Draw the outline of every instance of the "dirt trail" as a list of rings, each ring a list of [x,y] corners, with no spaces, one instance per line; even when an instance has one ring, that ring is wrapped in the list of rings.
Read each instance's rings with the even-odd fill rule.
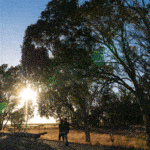
[[[54,141],[50,140],[43,140],[43,143],[49,144],[51,147],[57,150],[104,150],[104,148],[97,146],[90,145],[84,144],[73,143],[69,143],[69,146],[65,146],[65,142]]]

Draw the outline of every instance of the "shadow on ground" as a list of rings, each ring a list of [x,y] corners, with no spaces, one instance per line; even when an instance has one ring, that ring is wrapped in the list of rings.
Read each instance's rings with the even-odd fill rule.
[[[145,150],[141,148],[128,147],[118,146],[103,146],[104,148],[104,150]],[[148,149],[147,148],[147,150],[148,150]]]
[[[11,134],[7,133],[0,133],[0,150],[54,150],[50,145],[43,143],[42,142],[32,138],[27,138],[12,136]]]
[[[55,141],[49,140],[40,139],[26,138],[14,136],[12,134],[8,133],[2,133],[1,131],[0,136],[0,150],[62,150],[60,149],[69,150],[145,150],[141,148],[137,149],[133,147],[114,146],[103,146],[95,145],[85,144],[73,143],[69,143],[69,146],[66,147],[64,142]]]

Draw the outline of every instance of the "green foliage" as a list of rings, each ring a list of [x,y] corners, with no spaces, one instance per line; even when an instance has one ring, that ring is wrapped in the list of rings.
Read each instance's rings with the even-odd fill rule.
[[[2,113],[2,109],[3,110],[6,108],[7,104],[6,102],[2,102],[1,104],[0,102],[0,114]]]
[[[0,118],[0,124],[2,127],[3,128],[6,126],[7,122],[7,121],[11,120],[11,116],[13,113],[16,107],[19,103],[19,99],[20,100],[18,96],[19,95],[21,90],[24,86],[21,74],[20,66],[13,67],[7,68],[8,65],[3,64],[5,65],[0,66],[0,71],[2,76],[0,78],[0,112],[1,113]],[[14,116],[15,116],[22,117],[17,115],[23,115],[21,114],[22,109],[19,113],[16,112]],[[6,123],[4,126],[3,122],[6,121]],[[18,124],[16,120],[15,122]],[[19,121],[21,122],[20,119]]]
[[[18,110],[13,112],[11,115],[11,122],[15,123],[14,124],[14,128],[21,129],[21,124],[22,126],[25,121],[25,112],[24,108],[22,108]]]
[[[21,129],[26,122],[27,121],[34,117],[34,108],[32,104],[32,101],[28,101],[27,112],[27,119],[25,115],[26,115],[26,107],[24,102],[24,106],[22,108],[15,110],[17,111],[12,112],[10,116],[11,116],[10,119],[11,123],[13,123],[14,128],[19,129],[17,130],[21,130]]]
[[[104,57],[102,52],[99,52],[98,50],[94,52],[93,51],[92,58],[93,62],[97,65],[100,66],[104,64],[105,62],[104,61]]]

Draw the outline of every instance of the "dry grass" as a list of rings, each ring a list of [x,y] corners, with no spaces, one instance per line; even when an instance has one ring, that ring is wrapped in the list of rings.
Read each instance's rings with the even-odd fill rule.
[[[146,146],[145,133],[144,131],[136,130],[136,132],[129,131],[125,130],[118,132],[116,132],[116,134],[114,130],[114,141],[113,145],[116,146],[122,146],[139,148],[146,149],[144,150],[148,149]],[[68,135],[68,138],[69,142],[84,144],[88,144],[104,146],[112,146],[112,143],[110,139],[110,134],[109,136],[108,132],[104,133],[98,133],[94,132],[90,133],[91,141],[91,143],[89,143],[85,142],[85,134],[83,131],[71,130],[70,131]],[[52,140],[58,141],[58,136],[59,132],[58,128],[45,128],[41,129],[29,129],[25,132],[32,133],[48,132],[47,133],[47,134],[41,136],[39,139]]]

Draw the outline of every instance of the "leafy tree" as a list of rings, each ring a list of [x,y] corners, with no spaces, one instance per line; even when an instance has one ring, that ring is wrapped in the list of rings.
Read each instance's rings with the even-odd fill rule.
[[[71,66],[72,72],[75,68],[79,71],[85,71],[86,77],[82,75],[84,78],[91,77],[102,78],[111,83],[117,83],[125,87],[138,97],[140,105],[143,110],[143,114],[147,117],[147,134],[149,134],[149,125],[150,127],[149,118],[149,102],[146,97],[148,95],[142,91],[145,90],[140,86],[139,79],[142,73],[149,72],[149,65],[148,61],[149,55],[148,45],[142,53],[133,39],[130,28],[137,29],[145,36],[140,38],[141,42],[146,36],[147,46],[149,43],[149,31],[148,24],[149,26],[148,8],[131,6],[127,1],[120,0],[107,2],[94,0],[89,3],[85,3],[81,8],[77,7],[77,1],[67,1],[63,0],[61,1],[50,1],[45,10],[41,13],[41,17],[36,24],[29,26],[26,33],[22,50],[22,63],[28,68],[35,68],[34,62],[32,63],[32,59],[34,56],[32,52],[39,48],[42,49],[50,50],[54,57],[54,59],[48,60],[48,65],[53,71],[55,66],[67,65]],[[93,49],[96,50],[96,43],[99,47],[100,51],[104,52],[104,46],[105,48],[105,60],[118,62],[113,64],[106,63],[102,66],[97,66],[92,63],[92,59]],[[41,68],[45,68],[46,64],[42,62],[43,66],[37,66],[37,70]],[[146,44],[141,43],[137,45],[143,49]],[[128,85],[127,81],[128,81],[134,84]],[[43,57],[47,58],[46,53],[44,53]],[[74,9],[64,9],[64,7],[72,8]],[[143,22],[140,26],[139,20]],[[72,90],[75,95],[77,91]],[[140,19],[136,19],[138,15]],[[78,86],[74,83],[74,87]],[[82,45],[86,48],[81,48]],[[85,88],[85,85],[80,89]],[[146,26],[145,30],[142,29]],[[40,59],[36,59],[37,62]]]
[[[135,97],[132,93],[128,91],[124,88],[121,89],[123,90],[119,92],[119,100],[115,102],[111,103],[110,108],[109,106],[108,114],[110,115],[111,119],[111,126],[121,127],[125,127],[125,126],[141,124],[143,123],[142,120],[143,120],[142,115],[140,108],[140,106],[135,100],[134,102]]]
[[[14,96],[15,94],[15,92],[13,92],[13,86],[15,81],[17,81],[16,77],[14,75],[14,79],[11,75],[10,77],[11,72],[11,70],[13,74],[12,68],[10,69],[7,68],[8,65],[4,64],[1,66],[0,67],[0,72],[1,76],[0,81],[0,103],[1,105],[5,104],[5,107],[3,109],[1,114],[0,115],[0,127],[1,125],[0,129],[4,128],[3,127],[4,120],[8,120],[10,116],[10,113],[14,107],[17,103],[17,100],[15,98],[11,97],[12,93],[13,93]]]
[[[104,68],[100,67],[99,77],[104,78],[108,80],[111,80],[125,87],[129,90],[139,99],[140,107],[142,108],[142,112],[146,117],[146,132],[148,136],[148,146],[150,142],[150,113],[149,109],[150,103],[148,99],[147,100],[148,95],[144,91],[144,89],[140,83],[141,74],[145,73],[149,74],[149,47],[150,43],[149,36],[149,31],[150,27],[149,26],[150,22],[149,17],[149,7],[144,4],[144,0],[142,7],[138,1],[134,1],[131,3],[128,1],[119,0],[114,2],[113,5],[107,6],[105,10],[110,10],[107,12],[99,11],[99,15],[97,12],[101,9],[99,4],[93,11],[87,13],[81,12],[82,16],[84,16],[87,21],[87,26],[93,29],[93,30],[97,35],[97,39],[102,46],[106,46],[107,50],[110,54],[111,61],[116,61],[120,63],[114,64],[113,69],[111,73]],[[130,84],[127,83],[129,80]],[[109,16],[106,15],[109,13]]]
[[[85,25],[77,20],[73,20],[73,14],[77,7],[77,1],[68,1],[62,0],[64,1],[53,1],[49,2],[45,10],[41,14],[41,19],[37,21],[36,25],[32,25],[27,28],[23,46],[22,51],[22,64],[30,70],[31,68],[35,68],[36,64],[31,64],[34,56],[32,52],[44,47],[48,50],[50,50],[54,57],[50,59],[48,65],[45,63],[42,63],[46,65],[41,67],[41,66],[37,65],[36,69],[32,69],[34,70],[38,70],[39,75],[40,74],[44,73],[43,77],[40,81],[44,80],[45,76],[50,77],[50,73],[54,77],[56,68],[65,67],[69,69],[67,70],[73,71],[73,69],[76,69],[77,75],[84,77],[84,70],[87,74],[90,72],[88,68],[92,62],[91,57],[92,51],[91,47],[93,46],[94,39],[91,34],[91,30],[85,27]],[[68,107],[73,112],[72,106],[66,102],[66,97],[67,99],[68,94],[64,94],[68,88],[63,87],[62,89],[59,85],[61,85],[61,75],[59,79],[59,84],[57,84],[57,87],[52,87],[51,93],[52,93],[51,99],[58,103],[56,104],[62,104]],[[49,103],[50,107],[49,113],[44,112],[42,113],[48,115],[52,111],[54,115],[54,110],[60,113],[60,105],[53,107],[51,107],[55,105],[53,103]],[[50,98],[48,95],[41,94],[40,97],[46,99]],[[45,108],[43,102],[40,102],[40,108]],[[47,77],[43,84],[48,85]],[[42,69],[42,73],[37,69],[40,68],[46,68]],[[63,36],[63,41],[59,38]],[[44,109],[41,109],[41,112],[44,111]],[[53,90],[56,88],[57,92]],[[36,61],[40,61],[38,58]],[[64,9],[67,7],[69,9]],[[47,88],[50,89],[51,87]]]
[[[129,125],[133,125],[142,124],[143,122],[142,114],[140,108],[140,106],[138,102],[136,97],[133,94],[123,87],[120,86],[119,89],[119,93],[114,93],[112,89],[112,87],[105,87],[103,91],[101,91],[99,95],[96,98],[95,105],[92,109],[91,114],[91,119],[90,121],[92,126],[95,127],[100,127],[100,122],[102,119],[104,125],[107,126],[109,122],[109,127],[122,128],[126,127]]]
[[[15,130],[15,128],[19,129],[20,132],[21,129],[23,124],[27,123],[28,120],[34,117],[34,109],[32,105],[32,101],[29,101],[28,104],[27,109],[25,105],[26,105],[25,102],[23,107],[13,111],[11,114],[10,120],[12,125],[12,122]],[[26,116],[26,109],[28,110],[27,113],[27,119]]]
[[[12,113],[11,114],[11,126],[13,122],[14,126],[13,124],[15,130],[15,128],[16,128],[20,130],[21,129],[21,125],[26,121],[25,118],[25,109],[24,108],[20,108],[20,109],[15,111]]]
[[[95,122],[96,123],[95,126],[97,123],[97,127],[100,127],[100,120],[101,122],[102,120],[104,125],[108,124],[108,120],[110,115],[109,111],[111,104],[117,101],[118,101],[118,97],[117,96],[112,89],[114,87],[109,83],[108,82],[105,86],[101,87],[102,88],[98,91],[98,95],[96,95],[95,100],[95,104],[92,109],[91,114],[91,120],[92,118],[94,122],[94,119],[96,119]],[[91,121],[92,123],[92,120]]]
[[[35,73],[37,69],[39,75],[44,74],[40,80],[46,82],[43,84],[48,85],[47,78],[45,80],[45,76],[47,77],[52,76],[56,74],[55,71],[61,71],[60,67],[64,69],[61,70],[66,72],[65,77],[68,73],[74,75],[67,79],[63,80],[69,82],[72,86],[70,93],[65,91],[69,91],[68,87],[64,87],[65,83],[61,81],[65,78],[61,78],[61,74],[56,80],[60,83],[52,87],[51,94],[52,92],[53,96],[49,96],[43,92],[40,96],[40,99],[48,99],[47,103],[40,102],[40,109],[41,115],[45,114],[47,116],[54,114],[61,116],[60,113],[60,106],[63,105],[74,113],[73,107],[70,103],[66,102],[68,95],[72,95],[74,101],[73,105],[78,106],[84,113],[83,115],[87,138],[86,138],[89,142],[89,135],[88,122],[86,122],[88,115],[86,105],[86,94],[88,94],[88,87],[84,87],[89,85],[89,79],[93,81],[97,67],[93,65],[93,59],[95,55],[93,57],[93,52],[101,51],[101,54],[104,50],[102,46],[96,44],[96,40],[91,31],[84,23],[84,18],[81,16],[79,19],[76,15],[74,19],[74,13],[80,13],[77,5],[77,1],[53,1],[49,2],[45,10],[41,14],[41,18],[37,22],[37,23],[28,27],[24,38],[24,42],[22,50],[22,64],[30,71],[32,67]],[[30,61],[35,56],[31,54],[35,50],[39,50],[36,48],[43,48],[41,47],[47,48],[45,49],[50,50],[54,57],[55,58],[50,58],[49,63],[42,67],[38,66],[35,70],[35,65]],[[56,102],[62,105],[55,105],[56,103],[49,102],[49,99]],[[49,106],[49,111],[43,106]],[[77,86],[79,86],[81,92],[78,91]],[[81,93],[78,98],[76,93]],[[78,82],[84,83],[87,82],[86,84],[79,84]],[[70,9],[64,9],[64,7],[68,7]],[[43,68],[41,72],[39,68]],[[40,62],[40,59],[35,60]],[[91,99],[89,105],[91,104],[92,98]],[[111,69],[110,68],[106,66],[107,69]],[[84,88],[87,91],[83,91]],[[46,91],[47,92],[50,87]],[[83,104],[80,103],[83,102]]]
[[[78,112],[75,110],[79,110],[79,108],[82,112],[83,113],[84,112],[83,116],[80,117],[80,121],[84,122],[84,125],[87,124],[84,120],[88,120],[88,115],[87,111],[90,109],[84,107],[84,105],[86,106],[88,101],[85,99],[85,95],[88,94],[88,87],[85,92],[83,89],[84,88],[85,90],[85,85],[83,88],[83,85],[78,83],[78,82],[82,82],[82,80],[80,81],[74,77],[74,79],[71,74],[66,67],[65,68],[61,68],[61,71],[64,73],[57,73],[56,77],[57,83],[47,89],[47,91],[42,91],[42,93],[40,95],[38,102],[40,106],[39,109],[41,116],[45,116],[49,117],[50,116],[54,116],[57,118],[62,118],[67,117],[72,118],[76,117]],[[88,131],[86,132],[89,132],[89,128]],[[78,92],[78,96],[77,94]]]
[[[77,2],[78,1],[56,0],[58,1],[53,1],[49,2],[45,10],[41,14],[41,19],[39,19],[35,25],[32,25],[27,28],[25,37],[24,38],[24,42],[22,50],[22,55],[23,65],[27,65],[25,66],[29,68],[28,69],[32,66],[36,65],[32,63],[32,58],[34,57],[34,53],[37,52],[38,54],[39,49],[43,48],[41,47],[46,47],[46,49],[45,51],[50,50],[51,52],[54,56],[57,55],[58,52],[53,52],[52,46],[55,46],[55,49],[59,49],[60,42],[59,37],[64,34],[65,35],[71,36],[72,32],[71,31],[67,31],[67,27],[72,24],[71,23],[70,20],[66,20],[66,17],[67,19],[69,15],[73,13],[75,8],[76,8]],[[45,57],[46,59],[43,59],[39,60],[38,58],[34,60],[36,61],[34,62],[40,62],[47,60],[47,56],[47,53],[44,53],[45,52],[41,50],[43,53],[40,55],[41,57]],[[66,24],[65,23],[69,25],[63,25],[63,26],[65,29],[62,28],[62,24]],[[43,62],[44,65],[45,62]]]
[[[6,64],[2,64],[4,65],[0,66],[0,72],[1,76],[0,81],[0,90],[1,92],[0,103],[5,102],[6,104],[5,111],[4,109],[0,115],[0,117],[1,129],[6,127],[7,122],[10,120],[11,122],[11,119],[14,113],[16,114],[17,112],[19,115],[19,111],[20,111],[23,109],[17,110],[16,109],[19,104],[20,100],[19,95],[23,87],[24,89],[25,85],[22,77],[21,68],[19,65],[15,67],[13,67],[7,68],[7,66]],[[31,115],[30,116],[34,115],[33,114],[33,110],[30,105],[29,111]],[[20,119],[18,115],[18,121],[22,118],[20,113]],[[4,126],[4,121],[6,121],[6,123]],[[16,119],[15,122],[17,122]]]

